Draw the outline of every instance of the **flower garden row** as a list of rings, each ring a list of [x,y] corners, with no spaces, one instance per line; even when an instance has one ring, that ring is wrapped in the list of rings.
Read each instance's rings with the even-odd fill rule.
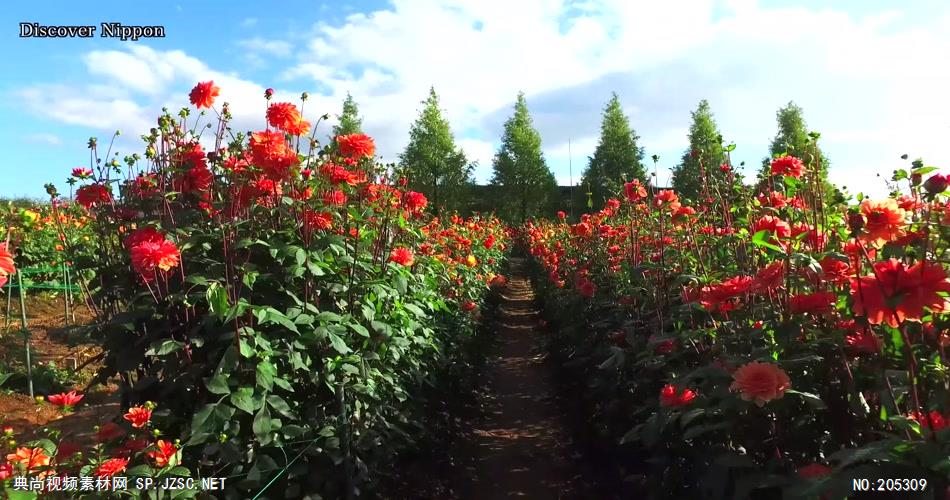
[[[421,436],[425,400],[434,391],[448,391],[471,370],[475,327],[490,286],[505,283],[497,274],[509,243],[508,230],[493,217],[432,217],[423,194],[406,191],[403,172],[375,164],[373,139],[361,134],[341,136],[324,145],[315,140],[316,131],[293,103],[275,102],[269,89],[265,129],[245,135],[231,130],[227,103],[215,108],[218,87],[207,81],[196,86],[189,97],[198,112],[185,107],[176,117],[166,111],[147,135],[145,156],[101,157],[96,140],[91,140],[93,167],[74,169],[77,199],[92,241],[71,239],[62,224],[57,234],[66,259],[83,252],[84,245],[95,245],[84,287],[96,320],[89,328],[107,352],[98,380],[118,379],[126,416],[98,429],[96,442],[80,446],[48,440],[23,445],[8,435],[10,450],[0,473],[8,492],[17,476],[124,475],[226,477],[232,493],[249,498],[269,487],[290,497],[316,493],[337,498],[372,486],[395,454]],[[18,245],[13,241],[0,255],[0,274],[11,275]],[[51,221],[59,220],[65,209],[56,187],[49,185]],[[67,407],[81,403],[81,394],[52,395],[49,401]]]
[[[946,352],[950,285],[945,268],[950,207],[946,196],[947,178],[918,162],[894,175],[900,190],[885,200],[860,199],[853,205],[826,201],[817,166],[788,155],[775,159],[764,191],[752,192],[731,178],[703,186],[703,203],[687,207],[672,191],[657,191],[631,181],[606,208],[573,224],[563,221],[529,223],[522,236],[537,264],[539,288],[554,329],[550,346],[559,357],[598,439],[623,476],[643,474],[643,486],[659,498],[814,498],[841,498],[852,493],[856,479],[900,478],[885,487],[909,498],[921,490],[943,492],[950,477],[950,406]]]

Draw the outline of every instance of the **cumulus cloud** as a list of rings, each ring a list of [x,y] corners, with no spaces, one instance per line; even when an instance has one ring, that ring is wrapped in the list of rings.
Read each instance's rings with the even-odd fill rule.
[[[380,154],[392,162],[407,142],[409,129],[430,86],[435,87],[461,147],[478,162],[477,179],[487,181],[498,139],[518,90],[525,92],[549,162],[559,179],[567,179],[569,161],[577,179],[596,145],[601,111],[611,92],[617,91],[647,154],[661,156],[657,182],[663,183],[686,147],[690,113],[701,98],[709,99],[726,142],[736,142],[735,161],[747,161],[747,173],[754,172],[775,132],[775,110],[792,99],[804,108],[809,127],[822,132],[823,147],[833,163],[832,181],[853,183],[852,191],[883,192],[875,173],[890,173],[905,152],[937,164],[950,164],[950,155],[941,146],[950,126],[950,102],[942,98],[950,82],[950,39],[943,35],[950,29],[950,8],[937,3],[903,4],[884,10],[863,6],[774,7],[751,0],[673,0],[665,2],[618,0],[566,0],[482,1],[395,0],[382,9],[346,15],[340,22],[319,21],[303,36],[235,40],[248,57],[268,58],[272,77],[289,89],[278,89],[278,100],[296,100],[303,89],[311,91],[308,112],[337,114],[347,90],[359,103],[365,130],[376,137]],[[195,81],[213,79],[223,89],[222,99],[230,102],[240,128],[260,125],[264,85],[211,66],[181,50],[160,51],[138,43],[122,50],[91,51],[83,57],[92,82],[86,85],[39,84],[18,93],[30,110],[58,121],[104,129],[146,127],[162,105],[182,106],[188,89]]]

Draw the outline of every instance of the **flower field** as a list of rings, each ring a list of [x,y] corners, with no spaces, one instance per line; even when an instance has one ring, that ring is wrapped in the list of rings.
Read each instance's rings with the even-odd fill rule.
[[[775,157],[758,187],[744,186],[728,161],[703,182],[698,202],[689,203],[673,191],[630,180],[599,210],[569,221],[566,212],[509,226],[494,215],[447,213],[410,188],[409,171],[375,162],[375,142],[363,133],[339,134],[323,145],[298,105],[266,95],[265,127],[247,134],[237,132],[213,82],[201,82],[189,94],[190,105],[175,115],[165,111],[145,136],[145,153],[119,160],[90,139],[92,166],[73,169],[67,195],[49,183],[50,203],[6,210],[7,236],[0,250],[0,285],[26,269],[47,266],[53,282],[64,264],[82,270],[73,274],[94,319],[81,329],[104,350],[94,383],[117,383],[120,413],[76,442],[49,431],[48,437],[20,441],[12,427],[5,427],[0,479],[8,498],[34,498],[20,487],[29,476],[53,496],[100,498],[103,493],[64,488],[69,477],[226,479],[226,498],[369,496],[400,473],[392,464],[438,432],[428,427],[436,401],[471,391],[479,382],[494,297],[507,286],[506,262],[511,254],[527,255],[542,309],[545,341],[585,438],[624,485],[624,498],[844,498],[868,484],[908,498],[945,491],[950,467],[950,376],[947,371],[950,281],[945,269],[950,180],[918,161],[895,173],[892,197],[876,200],[828,196],[814,136],[814,155]],[[39,396],[66,416],[85,404],[82,390]],[[521,314],[530,320],[533,295],[521,279]],[[193,487],[173,498],[197,497]]]
[[[894,479],[880,487],[894,498],[942,498],[948,471],[947,295],[950,285],[944,265],[947,245],[947,179],[919,162],[895,173],[896,189],[891,198],[848,203],[823,200],[815,163],[787,156],[771,160],[771,176],[760,193],[741,186],[731,174],[720,184],[704,185],[704,202],[690,207],[671,191],[650,189],[633,180],[602,211],[582,216],[580,222],[542,221],[526,225],[522,236],[537,264],[538,282],[553,324],[551,346],[576,384],[574,391],[611,460],[652,491],[678,498],[843,498],[857,491],[854,479],[869,479],[871,489],[879,486],[874,478]]]
[[[234,496],[251,498],[275,484],[290,497],[316,491],[333,498],[373,483],[391,456],[423,435],[421,424],[427,396],[460,389],[469,374],[478,317],[510,245],[508,230],[494,217],[431,216],[425,196],[407,189],[400,173],[373,163],[374,141],[361,133],[338,137],[329,145],[318,144],[295,104],[270,102],[266,114],[267,128],[245,136],[230,129],[227,104],[209,114],[219,89],[208,81],[197,85],[189,96],[193,109],[161,116],[146,139],[146,154],[127,157],[125,165],[108,158],[72,172],[75,203],[65,202],[55,186],[47,185],[52,204],[20,212],[24,231],[14,229],[0,253],[0,281],[6,282],[19,268],[53,259],[49,246],[69,260],[83,260],[85,298],[95,317],[87,333],[100,341],[106,353],[96,379],[119,383],[124,417],[96,429],[92,440],[82,444],[48,439],[19,444],[11,429],[5,429],[8,450],[0,470],[5,492],[14,498],[16,477],[225,477]],[[83,400],[82,393],[49,394],[48,401],[68,413]],[[89,145],[94,159],[101,157],[94,139]],[[41,225],[40,232],[28,232],[31,224]],[[44,483],[49,494],[59,487]]]

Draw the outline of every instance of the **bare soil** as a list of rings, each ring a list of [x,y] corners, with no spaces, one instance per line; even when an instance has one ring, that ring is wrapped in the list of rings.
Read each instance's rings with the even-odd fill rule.
[[[102,352],[98,345],[84,336],[78,325],[85,325],[92,321],[92,314],[81,304],[76,304],[67,324],[62,296],[54,298],[35,296],[26,299],[27,324],[30,334],[30,346],[34,373],[44,365],[53,363],[57,368],[73,372],[74,383],[64,389],[82,391],[98,367],[97,356]],[[45,401],[46,392],[35,390],[35,396],[44,400],[31,399],[23,390],[13,391],[6,387],[0,388],[0,425],[13,427],[19,441],[46,436],[46,429],[59,431],[64,439],[84,441],[92,437],[94,426],[112,419],[120,413],[119,400],[115,393],[117,385],[91,387],[74,412],[65,415],[56,407]],[[0,319],[0,365],[23,371],[25,364],[25,339],[20,322],[19,302],[14,295],[9,321],[4,314]],[[2,312],[6,312],[6,297],[2,297]]]
[[[401,493],[397,498],[477,500],[509,499],[518,498],[535,500],[578,499],[610,500],[616,498],[579,450],[567,425],[568,419],[563,403],[559,400],[553,376],[555,368],[546,362],[543,347],[543,331],[533,289],[526,276],[523,259],[512,259],[508,287],[503,291],[497,322],[497,350],[485,373],[486,380],[478,395],[479,414],[469,421],[467,429],[449,443],[448,449],[432,452],[442,457],[436,464],[411,464],[405,474],[417,476],[409,481],[418,487],[410,493]]]

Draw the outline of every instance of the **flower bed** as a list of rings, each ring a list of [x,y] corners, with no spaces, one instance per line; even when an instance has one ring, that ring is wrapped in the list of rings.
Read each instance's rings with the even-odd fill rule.
[[[824,199],[815,167],[790,156],[776,159],[765,192],[751,192],[731,177],[726,186],[705,187],[702,204],[690,208],[671,191],[655,191],[633,182],[601,212],[583,216],[578,223],[542,222],[527,225],[522,240],[536,260],[540,290],[553,326],[551,344],[590,423],[589,430],[621,474],[659,498],[841,498],[864,486],[877,487],[876,478],[905,478],[882,487],[907,499],[922,491],[942,498],[950,474],[947,388],[948,302],[949,282],[943,265],[948,245],[946,179],[919,163],[894,175],[904,190],[883,201],[860,200],[856,204]]]
[[[126,157],[125,165],[112,158],[94,161],[92,172],[77,172],[76,203],[85,208],[97,244],[88,300],[97,318],[91,330],[107,352],[98,379],[119,378],[125,409],[156,402],[154,418],[170,436],[180,437],[181,465],[200,477],[224,477],[231,494],[249,498],[268,487],[290,498],[315,493],[334,499],[371,486],[398,450],[412,446],[420,432],[420,399],[430,387],[443,387],[464,371],[481,304],[505,255],[509,232],[493,217],[428,216],[425,196],[404,189],[401,172],[375,164],[373,139],[361,134],[340,136],[324,146],[295,104],[272,101],[273,91],[267,91],[267,128],[247,135],[230,130],[228,104],[214,108],[219,89],[210,81],[195,86],[189,98],[201,113],[185,107],[176,117],[166,112],[145,137],[146,154]],[[90,140],[93,158],[99,158],[97,142]],[[56,201],[58,189],[48,184],[47,190]]]

